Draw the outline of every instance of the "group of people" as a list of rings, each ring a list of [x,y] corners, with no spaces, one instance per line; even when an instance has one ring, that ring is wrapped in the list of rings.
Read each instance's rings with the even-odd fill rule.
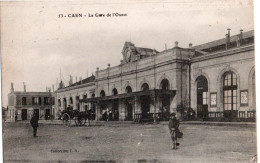
[[[118,110],[115,110],[114,112],[111,110],[105,110],[102,115],[102,120],[107,121],[119,120],[119,114]]]
[[[180,132],[179,129],[179,121],[176,117],[176,114],[175,113],[171,113],[173,114],[170,114],[170,118],[168,126],[170,131],[171,138],[173,142],[174,143],[175,143],[174,140],[175,142],[176,140],[176,145],[179,146],[179,143],[177,143],[176,135],[176,132]],[[38,126],[39,117],[35,111],[30,121],[31,125],[33,128],[33,136],[36,137],[37,137],[37,129],[39,125]],[[173,143],[173,149],[177,148],[175,146]],[[104,115],[106,112],[103,114]]]

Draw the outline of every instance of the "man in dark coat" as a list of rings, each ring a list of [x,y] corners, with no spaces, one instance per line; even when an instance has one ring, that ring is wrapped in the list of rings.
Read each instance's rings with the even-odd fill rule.
[[[33,136],[36,137],[37,130],[39,117],[38,116],[35,111],[30,121],[31,125],[33,128]]]
[[[174,141],[173,138],[174,140],[173,132],[175,131],[179,131],[178,127],[179,129],[179,120],[176,118],[175,113],[173,113],[171,114],[170,115],[169,125],[168,125],[171,135],[173,141]],[[178,145],[180,144],[176,142],[177,147]]]
[[[171,133],[173,128],[174,130],[175,128],[175,130],[179,128],[179,119],[178,121],[175,115],[175,113],[172,113],[170,116],[169,125],[168,126]]]

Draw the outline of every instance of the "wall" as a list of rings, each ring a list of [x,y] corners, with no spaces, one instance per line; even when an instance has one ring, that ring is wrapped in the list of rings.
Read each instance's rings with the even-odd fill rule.
[[[256,110],[252,107],[254,99],[252,99],[252,89],[250,88],[251,82],[248,81],[253,78],[249,76],[251,72],[252,75],[254,71],[254,49],[252,45],[247,47],[243,47],[214,54],[211,54],[211,56],[216,56],[217,58],[204,57],[200,57],[200,60],[196,59],[192,64],[191,69],[192,73],[191,78],[191,88],[192,86],[191,95],[191,107],[196,109],[197,105],[196,88],[196,80],[198,76],[203,75],[207,78],[209,87],[209,92],[208,96],[209,102],[209,111],[214,112],[219,111],[223,111],[223,97],[222,84],[223,80],[222,77],[225,72],[229,71],[233,71],[237,75],[238,81],[238,110],[243,111]],[[249,100],[249,105],[245,107],[240,106],[240,90],[248,90]],[[217,107],[210,107],[210,92],[217,92]]]

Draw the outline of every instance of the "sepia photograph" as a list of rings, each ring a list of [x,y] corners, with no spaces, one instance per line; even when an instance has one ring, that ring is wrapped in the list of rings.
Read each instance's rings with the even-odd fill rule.
[[[254,0],[216,0],[125,0],[104,0],[48,1],[43,1],[11,1],[0,2],[1,58],[2,156],[2,161],[7,163],[20,162],[89,162],[93,163],[104,162],[169,163],[173,162],[198,163],[257,163],[257,147],[255,43]]]

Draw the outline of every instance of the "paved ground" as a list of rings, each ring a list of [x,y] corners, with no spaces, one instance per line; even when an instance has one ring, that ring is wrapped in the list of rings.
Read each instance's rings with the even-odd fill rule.
[[[180,142],[180,146],[178,150],[171,150],[171,142],[167,125],[163,124],[130,124],[106,123],[88,127],[66,127],[62,125],[58,125],[40,124],[37,138],[32,138],[32,129],[29,124],[21,123],[5,123],[3,126],[4,156],[5,162],[28,162],[26,161],[37,162],[64,161],[71,162],[75,161],[79,162],[85,160],[89,161],[94,160],[99,161],[106,160],[104,161],[131,162],[194,162],[249,162],[256,153],[256,131],[255,126],[220,126],[183,124],[180,128],[184,133],[184,137]]]

